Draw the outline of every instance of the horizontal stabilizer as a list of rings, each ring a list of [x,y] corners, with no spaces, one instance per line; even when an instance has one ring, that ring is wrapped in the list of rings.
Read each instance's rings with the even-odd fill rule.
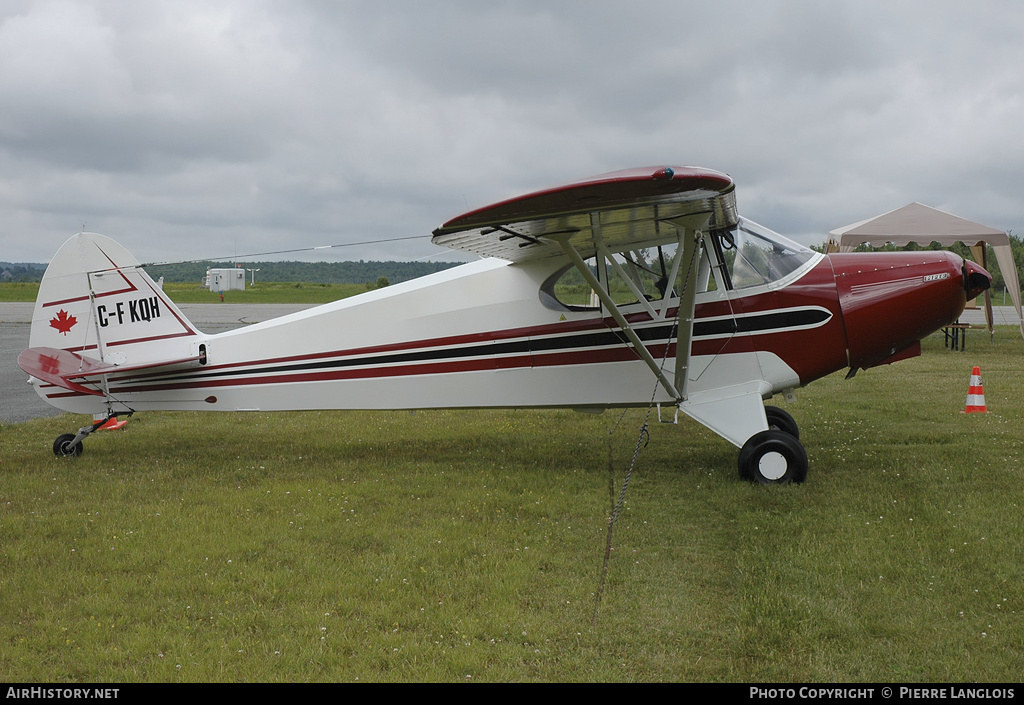
[[[200,357],[158,361],[132,365],[118,365],[107,363],[70,351],[47,347],[37,347],[24,350],[18,357],[18,365],[25,372],[31,376],[53,385],[69,390],[92,395],[103,396],[102,392],[86,386],[74,380],[87,382],[115,372],[120,373],[145,369],[172,367],[190,363],[200,364]]]

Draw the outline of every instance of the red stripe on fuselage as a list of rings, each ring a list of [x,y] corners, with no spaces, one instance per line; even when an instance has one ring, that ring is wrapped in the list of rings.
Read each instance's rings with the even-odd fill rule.
[[[520,354],[500,355],[488,354],[486,346],[501,341],[550,339],[582,333],[619,330],[612,317],[585,319],[347,349],[211,365],[189,373],[194,379],[160,382],[168,373],[149,373],[112,381],[114,394],[158,391],[438,374],[532,367],[549,367],[640,360],[636,351],[622,337],[622,343],[567,350],[538,350]],[[806,330],[787,330],[776,333],[738,334],[724,338],[695,339],[691,348],[693,356],[765,351],[774,353],[797,372],[802,384],[846,366],[846,343],[831,265],[827,257],[797,282],[782,289],[697,305],[695,320],[775,311],[788,308],[821,307],[833,315],[824,325]],[[373,356],[446,348],[463,350],[467,347],[481,346],[480,356],[424,362],[394,362],[374,366]],[[247,374],[243,368],[271,367],[307,363],[329,363],[367,356],[366,362],[340,368]],[[672,325],[676,310],[670,308],[669,319],[652,320],[648,313],[630,313],[626,319],[641,332],[651,327]],[[646,346],[655,359],[666,357],[665,343],[656,340]],[[232,377],[215,378],[211,375],[235,370]],[[670,344],[667,357],[675,356],[675,344]]]

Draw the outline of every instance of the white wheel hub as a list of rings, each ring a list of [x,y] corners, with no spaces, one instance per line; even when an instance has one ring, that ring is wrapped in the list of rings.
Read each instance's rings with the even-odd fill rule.
[[[761,476],[770,481],[778,481],[784,476],[788,468],[788,463],[785,457],[781,453],[774,451],[770,451],[762,456],[758,462],[758,470]]]

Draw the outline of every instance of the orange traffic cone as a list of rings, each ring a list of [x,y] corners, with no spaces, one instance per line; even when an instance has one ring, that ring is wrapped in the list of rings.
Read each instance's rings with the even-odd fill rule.
[[[964,413],[987,413],[982,380],[979,366],[975,366],[972,371],[969,388]]]

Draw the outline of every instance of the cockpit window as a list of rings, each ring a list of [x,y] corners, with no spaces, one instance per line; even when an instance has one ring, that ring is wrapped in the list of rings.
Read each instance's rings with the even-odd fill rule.
[[[675,262],[677,246],[673,244],[615,253],[614,263],[599,256],[586,260],[586,266],[604,286],[617,307],[641,303],[640,298],[652,302],[678,298],[691,285],[699,295],[727,296],[726,291],[769,285],[786,277],[817,256],[815,252],[751,221],[742,218],[731,228],[712,232],[704,240],[698,267],[691,271],[689,262]],[[601,310],[601,302],[581,273],[569,263],[546,278],[540,289],[540,298],[544,306],[555,310],[584,312]]]
[[[796,270],[815,255],[814,251],[789,240],[778,234],[751,221],[742,218],[732,229],[718,232],[718,237],[733,289],[738,289],[764,285],[779,280]]]

